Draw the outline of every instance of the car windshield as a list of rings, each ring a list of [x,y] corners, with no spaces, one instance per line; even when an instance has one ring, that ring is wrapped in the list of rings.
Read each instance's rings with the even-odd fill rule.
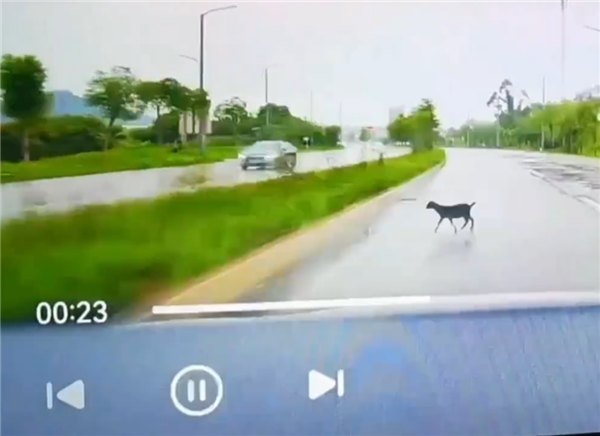
[[[247,149],[248,151],[257,152],[277,152],[279,151],[281,147],[281,143],[277,142],[267,141],[261,141],[263,142],[258,142],[253,145]]]
[[[490,2],[359,2],[262,5],[217,8],[162,2],[135,11],[136,39],[120,45],[117,37],[128,32],[127,23],[109,34],[79,25],[100,16],[127,17],[126,2],[84,2],[73,20],[69,3],[54,2],[42,33],[32,29],[46,13],[44,2],[8,2],[2,48],[1,241],[2,324],[76,322],[90,301],[109,312],[96,319],[167,320],[188,316],[245,316],[321,307],[394,306],[448,296],[579,291],[599,292],[600,118],[599,51],[593,18],[598,16],[598,2],[564,2],[568,38],[561,43],[560,8],[551,2],[516,2],[490,10]],[[155,29],[171,26],[182,31],[160,33],[162,52],[146,63]],[[199,15],[206,18],[206,50],[195,51],[193,39]],[[243,20],[257,24],[232,33]],[[277,35],[263,45],[261,34]],[[308,31],[307,16],[319,32]],[[83,300],[81,314],[70,310]],[[249,56],[248,45],[263,50]]]

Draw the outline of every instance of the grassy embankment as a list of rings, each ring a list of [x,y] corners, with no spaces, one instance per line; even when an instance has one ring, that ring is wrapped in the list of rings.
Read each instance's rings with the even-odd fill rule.
[[[180,194],[150,201],[129,202],[111,206],[94,206],[61,215],[32,217],[3,224],[1,241],[2,259],[1,278],[2,288],[1,317],[3,322],[33,321],[36,305],[42,301],[63,301],[70,302],[103,300],[109,303],[113,313],[132,306],[151,292],[183,284],[282,236],[311,224],[361,200],[371,197],[408,180],[444,161],[444,150],[437,150],[386,160],[382,166],[375,162],[319,172],[293,175],[286,178],[228,188],[211,188],[188,194]]]

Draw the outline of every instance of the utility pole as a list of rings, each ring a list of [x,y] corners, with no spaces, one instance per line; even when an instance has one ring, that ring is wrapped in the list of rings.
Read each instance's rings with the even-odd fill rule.
[[[340,131],[339,140],[341,143],[344,139],[343,131],[343,123],[342,108],[342,104],[340,101],[339,108],[339,123]]]
[[[499,113],[497,117],[496,130],[496,147],[499,148],[500,148],[500,115]]]
[[[199,42],[199,89],[204,91],[204,20],[205,14],[200,15],[199,33],[200,31]]]
[[[542,123],[541,130],[541,142],[540,151],[544,152],[545,142],[545,127],[544,123]],[[546,101],[545,84],[545,76],[543,77],[542,86],[542,101],[543,109],[545,109],[546,105],[545,106]]]
[[[266,125],[270,125],[270,115],[269,98],[268,94],[269,84],[269,80],[268,71],[269,67],[266,67],[265,70],[265,99]]]
[[[313,93],[311,89],[310,94],[310,123],[313,124]],[[314,144],[314,132],[312,128],[311,129],[311,146],[315,145]]]
[[[561,95],[563,101],[566,95],[565,84],[565,74],[566,52],[566,31],[565,14],[566,4],[567,0],[561,0]]]

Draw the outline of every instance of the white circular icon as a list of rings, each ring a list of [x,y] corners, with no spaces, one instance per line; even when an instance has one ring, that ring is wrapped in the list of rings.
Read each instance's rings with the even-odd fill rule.
[[[200,417],[212,413],[219,405],[223,397],[223,382],[218,373],[208,366],[200,365],[191,365],[184,368],[177,373],[171,382],[170,393],[171,399],[177,410],[188,416]],[[183,405],[178,397],[178,388],[184,377],[192,373],[201,373],[198,377],[199,397],[198,399],[200,403],[207,403],[206,407],[202,404],[201,410],[193,410]],[[216,394],[212,402],[206,400],[206,378],[212,379],[216,385]],[[188,390],[188,402],[192,402],[195,398],[192,392],[195,385],[193,380],[184,381]]]

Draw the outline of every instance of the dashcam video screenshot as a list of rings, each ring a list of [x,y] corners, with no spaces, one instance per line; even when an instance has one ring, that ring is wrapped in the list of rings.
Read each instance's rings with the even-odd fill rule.
[[[139,1],[2,1],[0,217],[0,433],[7,436],[306,436],[547,436],[600,434],[600,3],[593,1],[276,1]]]

